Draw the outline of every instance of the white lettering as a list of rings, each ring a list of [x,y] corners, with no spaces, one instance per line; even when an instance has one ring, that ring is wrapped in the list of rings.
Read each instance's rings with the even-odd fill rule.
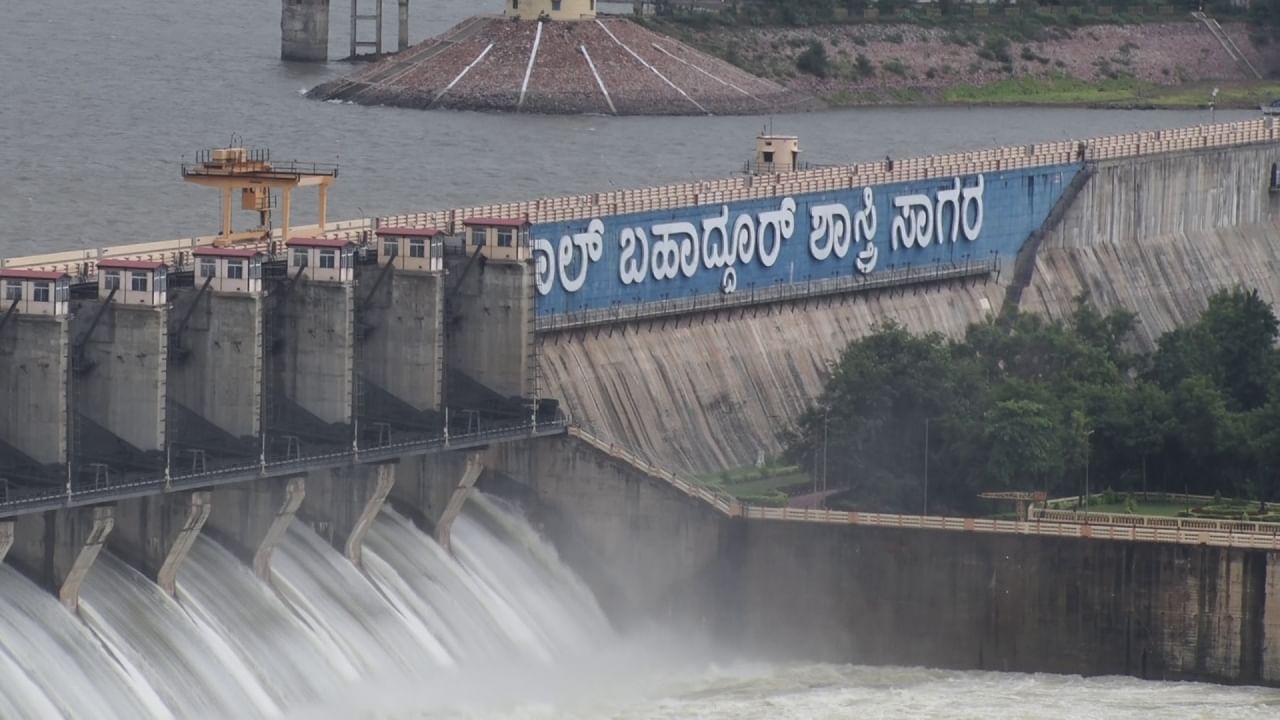
[[[824,261],[834,253],[837,258],[844,258],[850,247],[853,231],[848,208],[839,202],[830,204],[812,205],[810,209],[811,227],[809,242],[810,253],[815,260]]]
[[[559,269],[561,286],[569,293],[577,292],[584,286],[590,264],[602,258],[604,225],[600,219],[593,219],[588,226],[587,232],[562,236],[559,247]]]
[[[643,282],[649,271],[649,245],[647,236],[643,228],[634,228],[627,227],[622,230],[620,238],[621,250],[619,273],[621,281],[625,285]],[[639,251],[639,261],[635,258],[637,247]]]
[[[793,198],[787,197],[782,200],[780,210],[759,213],[759,225],[757,239],[760,262],[766,267],[774,266],[781,251],[783,241],[791,238],[794,233],[796,204]]]

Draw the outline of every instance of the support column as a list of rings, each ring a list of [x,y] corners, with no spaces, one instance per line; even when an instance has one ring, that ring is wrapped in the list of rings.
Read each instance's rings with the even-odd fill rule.
[[[319,62],[327,61],[329,26],[329,0],[281,0],[282,5],[281,26],[281,59],[288,61]]]
[[[250,566],[258,577],[264,580],[270,580],[270,562],[272,553],[284,535],[305,497],[305,478],[301,476],[286,478],[269,478],[236,485],[217,488],[213,492],[213,509],[208,519],[207,530]]]
[[[358,566],[362,564],[362,549],[364,538],[395,484],[397,464],[381,464],[374,466],[363,466],[330,471],[324,479],[312,478],[301,511],[302,517],[348,559]]]
[[[409,48],[409,0],[398,0],[399,4],[398,29],[398,51],[402,52]]]
[[[451,545],[451,528],[476,482],[479,478],[483,470],[483,465],[478,454],[473,454],[468,455],[463,473],[444,510],[443,514],[437,522],[435,528],[434,536],[438,544],[448,551]]]
[[[114,508],[110,506],[51,511],[19,517],[14,525],[10,562],[34,581],[55,593],[64,606],[73,611],[77,610],[81,585],[105,543],[114,525]]]
[[[212,506],[212,493],[208,491],[195,491],[166,495],[148,496],[120,503],[117,508],[115,529],[110,538],[109,548],[157,584],[167,594],[174,596],[178,571],[209,517]]]

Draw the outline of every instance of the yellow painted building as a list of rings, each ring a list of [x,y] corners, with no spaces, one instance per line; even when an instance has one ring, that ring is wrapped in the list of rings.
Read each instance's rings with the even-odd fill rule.
[[[569,21],[587,19],[593,19],[596,15],[596,0],[504,0],[505,6],[505,15],[530,20],[535,20],[543,16],[559,21]]]

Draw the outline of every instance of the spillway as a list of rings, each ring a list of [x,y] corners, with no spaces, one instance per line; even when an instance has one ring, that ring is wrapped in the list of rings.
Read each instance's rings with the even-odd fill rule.
[[[536,672],[609,643],[615,635],[593,597],[511,505],[482,497],[468,507],[456,525],[453,556],[405,519],[387,509],[378,519],[366,548],[367,573],[355,567],[302,523],[295,523],[274,557],[272,582],[264,583],[229,552],[206,536],[199,539],[180,575],[176,598],[170,597],[123,561],[104,553],[85,582],[79,619],[13,568],[0,569],[0,718],[230,718],[312,717],[340,705],[346,717],[379,708],[393,713],[478,697],[496,666],[516,672],[526,666]]]

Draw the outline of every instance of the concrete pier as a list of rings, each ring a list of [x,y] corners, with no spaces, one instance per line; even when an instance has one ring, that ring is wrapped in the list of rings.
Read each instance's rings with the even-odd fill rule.
[[[397,464],[382,464],[369,467],[345,468],[328,472],[319,477],[311,476],[300,514],[313,528],[354,564],[360,565],[362,561],[362,548],[365,535],[385,503],[396,481]]]
[[[208,519],[207,530],[250,566],[258,577],[266,580],[270,580],[270,562],[273,551],[283,537],[305,497],[305,477],[297,476],[288,478],[271,478],[238,485],[219,487],[213,491],[213,509]]]
[[[76,306],[71,334],[80,351],[72,382],[72,406],[74,411],[133,448],[144,452],[165,450],[168,347],[168,309],[164,306],[128,305],[121,302],[89,301]]]
[[[149,496],[125,501],[117,504],[115,528],[110,536],[109,547],[112,551],[152,580],[165,592],[171,595],[175,594],[178,571],[209,517],[212,509],[212,494],[208,491],[195,491],[166,495]]]
[[[409,39],[409,0],[398,0],[398,42],[397,51],[402,52],[408,49],[410,44]]]
[[[385,390],[398,399],[421,411],[434,411],[440,409],[443,378],[444,333],[443,328],[443,275],[392,271],[384,276],[382,268],[371,268],[361,273],[359,290],[362,303],[360,322],[365,332],[360,351],[360,371],[365,380]]]
[[[281,18],[281,59],[286,61],[325,62],[328,58],[329,12],[330,0],[281,0],[282,13]]]
[[[308,282],[302,277],[284,300],[283,361],[277,365],[280,376],[269,381],[289,400],[320,421],[331,424],[350,424],[353,416],[353,393],[355,336],[354,315],[355,305],[354,288],[351,283]]]
[[[434,537],[438,544],[447,550],[451,547],[451,529],[454,522],[461,511],[470,493],[483,471],[484,467],[478,454],[469,454],[466,459],[465,466],[456,486],[451,494],[443,512],[435,524]]]
[[[464,258],[450,264],[449,276],[456,284],[450,291],[448,299],[447,361],[449,368],[463,373],[503,396],[532,396],[535,390],[534,324],[535,300],[534,278],[530,262],[487,259],[481,257],[474,260]]]
[[[70,333],[66,317],[13,316],[0,330],[0,398],[0,440],[36,463],[47,465],[62,465],[68,460],[68,393]]]
[[[263,305],[260,295],[190,290],[174,300],[170,320],[174,337],[169,378],[169,395],[171,400],[236,438],[256,438],[260,432],[262,405],[263,359]]]
[[[114,508],[109,505],[68,510],[60,510],[21,516],[15,522],[13,544],[8,560],[31,579],[55,593],[63,604],[73,611],[77,609],[81,584],[107,540],[114,526]]]

